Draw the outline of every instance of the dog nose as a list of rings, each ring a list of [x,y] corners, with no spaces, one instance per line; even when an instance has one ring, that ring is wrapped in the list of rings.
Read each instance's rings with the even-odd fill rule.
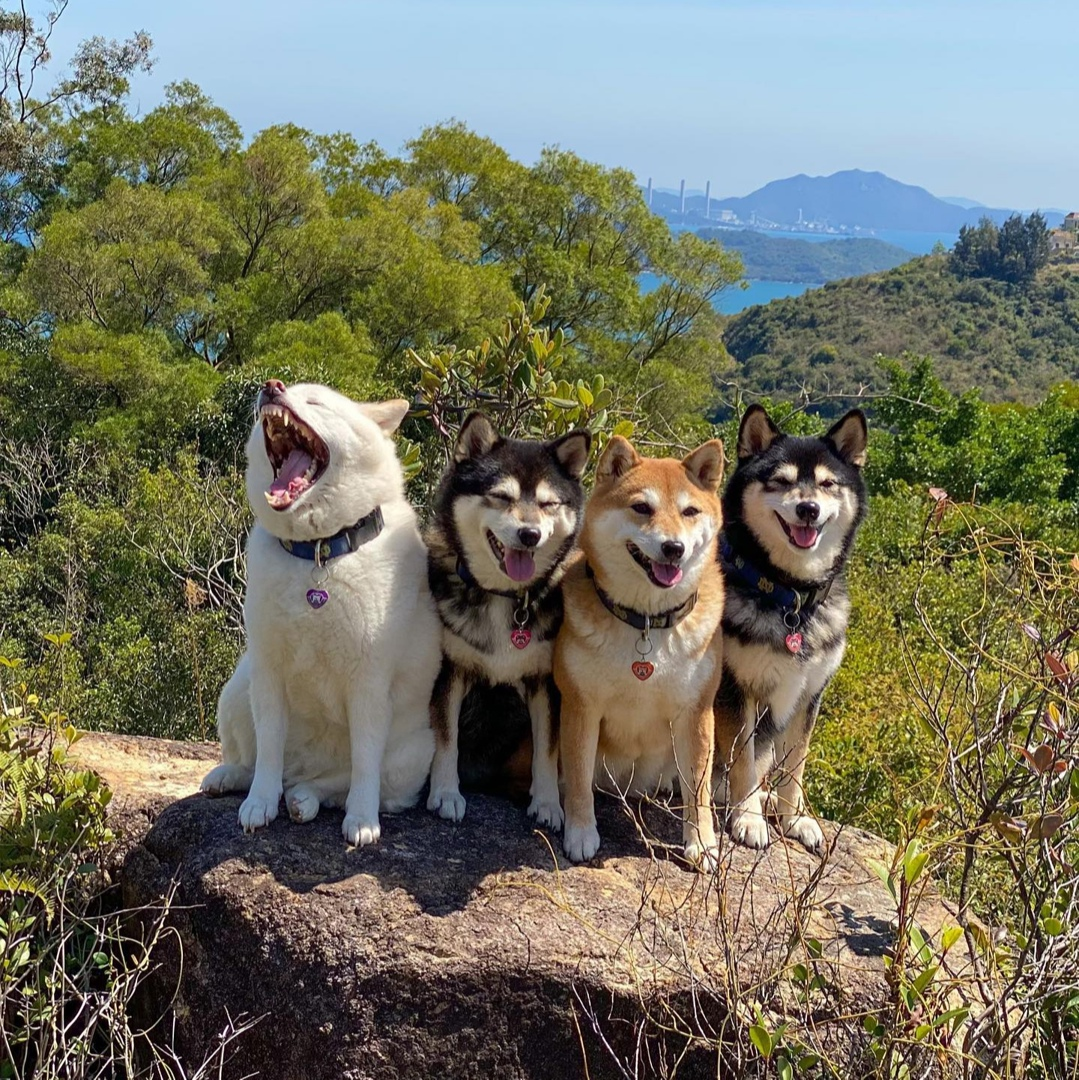
[[[276,379],[270,379],[265,382],[261,388],[258,395],[257,406],[260,410],[267,405],[273,403],[280,396],[285,393],[286,388],[284,383],[280,380]]]
[[[818,503],[814,501],[803,501],[798,503],[795,509],[798,517],[804,521],[811,522],[818,520],[820,512],[820,507]]]
[[[673,540],[667,540],[662,543],[661,550],[665,558],[672,560],[680,559],[683,555],[686,548],[681,541]]]
[[[523,527],[518,530],[518,535],[521,542],[526,548],[534,548],[540,541],[541,537],[541,533],[538,528],[530,527]]]

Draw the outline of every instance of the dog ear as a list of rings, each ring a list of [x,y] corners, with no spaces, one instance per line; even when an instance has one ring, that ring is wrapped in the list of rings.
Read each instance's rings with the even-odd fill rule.
[[[567,473],[574,479],[579,480],[587,465],[592,438],[590,433],[586,430],[575,430],[553,441],[550,445],[555,456]]]
[[[739,430],[737,452],[740,461],[764,452],[781,433],[769,416],[764,407],[758,404],[752,404],[743,416]]]
[[[460,429],[454,451],[454,462],[459,462],[486,454],[500,441],[501,437],[487,416],[481,412],[475,411],[467,416]]]
[[[839,457],[853,466],[860,468],[865,465],[868,432],[866,417],[860,409],[853,409],[841,418],[825,435],[825,439],[832,443]]]
[[[597,466],[596,477],[597,483],[619,478],[623,476],[639,463],[641,459],[630,442],[623,437],[615,435],[611,438],[601,457]]]
[[[717,491],[722,479],[725,462],[723,445],[720,440],[714,439],[706,442],[684,458],[682,464],[695,480],[704,488],[711,491]]]
[[[384,402],[374,403],[361,403],[360,408],[367,417],[375,422],[386,435],[390,435],[397,429],[409,410],[410,404],[406,399],[393,399]]]

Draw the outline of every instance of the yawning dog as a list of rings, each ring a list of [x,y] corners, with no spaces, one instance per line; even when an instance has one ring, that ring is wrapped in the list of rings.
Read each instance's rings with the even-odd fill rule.
[[[434,747],[427,706],[440,661],[440,629],[425,575],[426,554],[413,510],[405,499],[403,474],[390,437],[408,410],[407,401],[360,405],[323,386],[304,384],[288,387],[271,379],[259,393],[256,420],[247,445],[247,492],[256,520],[248,541],[248,577],[244,611],[248,648],[220,697],[217,717],[224,761],[203,780],[204,792],[249,791],[239,810],[240,824],[249,832],[275,819],[283,790],[290,815],[299,822],[314,818],[321,804],[345,807],[343,834],[350,844],[370,844],[380,838],[379,809],[392,811],[414,806],[428,773]]]
[[[819,824],[805,812],[802,782],[807,752],[822,693],[841,663],[850,606],[842,574],[858,527],[865,516],[866,496],[861,470],[865,461],[867,434],[865,415],[853,409],[819,439],[782,435],[763,408],[755,404],[743,416],[738,441],[738,463],[724,496],[725,537],[721,553],[727,592],[724,632],[724,675],[716,701],[717,791],[728,803],[730,833],[736,841],[758,849],[770,842],[764,810],[764,785],[772,773],[771,796],[783,832],[815,851],[824,842]]]
[[[723,471],[723,445],[714,439],[682,459],[642,459],[625,438],[613,437],[599,463],[594,490],[587,507],[578,556],[564,579],[565,620],[555,646],[554,677],[562,696],[561,749],[565,788],[565,853],[575,862],[593,857],[601,844],[594,812],[593,785],[646,794],[679,782],[683,806],[683,840],[686,857],[709,866],[715,862],[716,841],[712,815],[713,702],[721,674],[723,582],[716,551],[722,516],[717,490]]]
[[[462,702],[471,688],[503,684],[517,689],[529,710],[532,734],[531,802],[527,811],[541,824],[559,829],[562,819],[558,787],[557,744],[557,700],[551,680],[552,645],[562,619],[561,581],[565,561],[579,530],[584,497],[580,479],[587,463],[591,436],[576,430],[550,442],[503,439],[483,413],[472,413],[461,427],[451,464],[442,478],[428,535],[430,584],[443,624],[443,662],[430,708],[437,741],[427,808],[450,820],[461,820],[466,805],[459,786],[458,753]],[[482,708],[498,699],[483,690],[470,712],[469,739],[479,754],[486,754],[488,745],[506,747],[505,719]],[[511,757],[516,745],[510,745],[503,757]]]

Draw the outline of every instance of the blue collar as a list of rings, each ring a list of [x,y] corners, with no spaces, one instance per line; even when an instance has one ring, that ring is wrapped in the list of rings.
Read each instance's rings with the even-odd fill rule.
[[[310,542],[279,539],[280,544],[285,551],[292,555],[321,565],[328,560],[351,553],[361,546],[377,538],[384,528],[384,520],[380,505],[350,527],[342,530],[331,537]]]
[[[764,601],[782,610],[797,613],[814,606],[826,599],[831,587],[831,581],[823,589],[795,590],[770,579],[734,551],[727,538],[722,536],[720,546],[724,571],[758,593]]]

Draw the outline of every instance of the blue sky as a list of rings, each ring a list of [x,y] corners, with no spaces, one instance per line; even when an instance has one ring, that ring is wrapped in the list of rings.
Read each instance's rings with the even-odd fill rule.
[[[1079,207],[1079,142],[1072,130],[1079,107],[1079,76],[1075,75],[1073,5],[1057,0],[895,0],[693,2],[460,0],[194,0],[152,4],[130,0],[72,0],[55,36],[55,55],[66,58],[77,41],[89,35],[120,36],[145,28],[154,38],[157,67],[135,86],[142,110],[154,107],[166,82],[190,77],[236,117],[248,135],[269,124],[288,120],[319,131],[346,130],[395,150],[427,124],[456,116],[527,162],[552,142],[609,165],[623,165],[660,186],[702,187],[710,178],[714,195],[742,195],[772,179],[804,172],[817,175],[852,167],[875,169],[943,195],[962,195],[999,207]]]

